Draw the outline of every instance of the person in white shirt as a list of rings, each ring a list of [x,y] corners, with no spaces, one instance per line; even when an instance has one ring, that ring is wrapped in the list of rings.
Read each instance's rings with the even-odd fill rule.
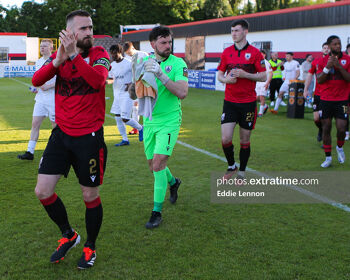
[[[280,89],[278,97],[275,105],[274,110],[271,110],[272,113],[277,114],[278,112],[279,105],[280,105],[282,101],[283,95],[289,91],[289,86],[290,80],[297,80],[300,74],[300,64],[295,60],[293,60],[293,53],[291,52],[287,52],[286,55],[286,62],[283,64],[284,68],[284,75],[283,79],[284,81]]]
[[[30,87],[31,92],[36,93],[35,99],[35,103],[33,113],[32,125],[30,137],[27,150],[24,154],[16,156],[18,159],[25,160],[34,160],[34,152],[39,135],[40,127],[43,121],[47,117],[49,117],[53,128],[56,126],[55,121],[55,86],[56,76],[38,88]],[[49,60],[53,50],[53,41],[49,39],[43,39],[40,44],[40,52],[42,56],[36,63],[35,66],[36,71],[40,69],[44,64],[47,64],[51,61]]]
[[[311,68],[311,64],[314,58],[313,57],[311,54],[307,54],[305,60],[301,65],[302,73],[302,80],[306,81],[306,80],[308,76],[309,73],[308,72]],[[314,81],[313,76],[312,78],[309,85],[307,89],[305,88],[304,92],[307,91],[308,93],[308,95],[305,101],[305,106],[309,107],[307,108],[312,108],[312,102],[311,102],[313,94],[314,88]],[[305,81],[305,86],[306,84],[306,82]]]
[[[257,96],[258,101],[260,101],[260,107],[258,115],[258,117],[263,117],[261,116],[267,112],[268,106],[265,102],[265,97],[267,94],[267,90],[269,87],[270,83],[272,79],[273,73],[270,63],[266,60],[266,51],[262,50],[260,51],[264,58],[266,71],[267,78],[266,82],[256,82],[256,87],[255,89]]]
[[[143,58],[148,56],[150,55],[146,52],[140,51],[135,49],[132,42],[128,41],[126,41],[123,46],[125,58],[127,58],[131,60],[134,55],[137,54],[138,59]],[[133,104],[132,115],[132,119],[138,122],[139,121],[138,108],[138,101],[134,99]],[[129,134],[136,134],[139,132],[135,129],[134,129],[130,131]]]
[[[135,129],[139,130],[139,141],[143,141],[143,127],[135,120],[131,118],[131,114],[132,110],[133,102],[129,95],[128,90],[131,85],[132,81],[132,65],[131,61],[123,57],[123,47],[119,44],[110,46],[110,51],[113,61],[111,64],[112,69],[110,71],[114,80],[113,85],[114,100],[111,109],[111,113],[115,114],[116,123],[119,131],[122,137],[122,141],[114,146],[122,146],[129,145],[130,143],[127,136],[125,124],[130,126]]]

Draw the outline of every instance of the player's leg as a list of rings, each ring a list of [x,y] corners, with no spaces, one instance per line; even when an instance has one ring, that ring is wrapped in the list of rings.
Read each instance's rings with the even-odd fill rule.
[[[347,109],[347,120],[346,129],[345,140],[348,141],[350,137],[349,130],[349,119],[350,107],[348,104]]]
[[[139,123],[139,120],[140,118],[138,114],[138,102],[137,100],[133,100],[132,115],[132,119]],[[136,134],[138,133],[137,129],[134,128],[133,130],[128,133],[130,134]]]
[[[36,102],[34,106],[33,112],[32,125],[30,139],[28,143],[27,151],[23,154],[22,155],[18,155],[17,157],[22,160],[33,160],[34,158],[34,153],[37,142],[39,135],[40,127],[43,121],[47,115],[47,111],[44,105],[44,104]]]
[[[322,126],[322,134],[323,146],[326,158],[324,162],[321,165],[321,167],[326,168],[330,166],[332,162],[331,149],[332,151],[331,140],[331,136],[332,120],[333,114],[332,110],[331,102],[323,101],[321,99],[320,104],[320,114]]]
[[[335,105],[335,122],[337,130],[337,144],[336,148],[338,159],[338,160],[342,165],[345,161],[345,154],[343,150],[344,140],[345,142],[346,128],[348,118],[348,114],[347,101],[343,102],[337,102]]]
[[[115,115],[116,124],[120,134],[122,137],[122,141],[114,145],[117,146],[123,146],[128,145],[130,144],[126,133],[126,128],[124,122],[122,121],[121,114],[121,109],[120,105],[121,101],[120,95],[116,94],[114,94],[114,100],[110,112]]]
[[[240,160],[240,165],[238,173],[236,178],[245,178],[245,172],[246,168],[250,155],[250,137],[252,129],[254,129],[256,121],[256,102],[246,103],[240,104],[239,122],[240,128],[240,152],[239,156]]]
[[[283,99],[283,94],[284,96],[285,91],[280,91],[278,95],[278,97],[276,101],[275,108],[274,106],[274,111],[277,112],[281,103]]]
[[[76,138],[71,137],[70,145],[73,155],[73,160],[72,164],[80,184],[86,209],[85,216],[87,239],[84,245],[83,253],[78,263],[78,269],[84,269],[89,268],[94,265],[96,257],[96,249],[95,244],[102,224],[103,214],[103,210],[101,200],[99,194],[99,190],[98,186],[103,183],[104,172],[106,167],[107,155],[107,148],[104,141],[103,128],[93,133]]]
[[[62,174],[67,176],[70,167],[68,150],[67,151],[63,141],[62,131],[57,127],[52,132],[49,141],[45,150],[39,167],[37,184],[35,190],[36,195],[44,207],[52,221],[58,226],[62,233],[62,237],[59,241],[59,245],[49,260],[54,263],[58,262],[63,259],[69,250],[77,245],[80,241],[80,237],[71,227],[68,220],[66,209],[62,201],[54,191],[57,183]]]
[[[347,121],[346,119],[342,119],[336,118],[335,122],[337,130],[337,145],[336,147],[337,155],[339,163],[343,164],[345,161],[345,154],[343,148],[343,147],[345,140],[345,134]]]
[[[230,179],[235,172],[237,171],[237,167],[235,163],[234,154],[234,147],[232,143],[234,129],[238,120],[237,109],[237,104],[224,100],[223,108],[223,112],[221,118],[221,138],[223,151],[227,160],[228,166],[226,173],[224,176],[225,179]]]
[[[251,130],[245,129],[241,127],[240,128],[240,155],[239,153],[240,165],[239,170],[237,176],[244,178],[245,176],[245,172],[246,168],[250,155],[251,150],[250,149],[250,140]]]
[[[177,140],[180,129],[180,125],[176,126],[162,127],[155,130],[155,143],[153,151],[152,164],[152,169],[154,177],[154,207],[149,222],[146,223],[146,228],[151,229],[156,227],[160,225],[161,219],[161,213],[168,183],[170,184],[170,202],[174,204],[177,200],[178,195],[177,194],[178,189],[181,183],[180,179],[176,178],[172,175],[170,170],[167,166],[167,162],[169,157],[172,153]]]
[[[314,97],[313,104],[313,114],[314,122],[316,126],[318,129],[317,141],[319,142],[322,141],[322,125],[321,123],[319,111],[320,109],[319,105],[320,101],[320,96],[315,95]]]
[[[278,96],[273,110],[271,110],[272,113],[277,114],[279,107],[281,104],[283,100],[283,97],[286,92],[288,92],[288,88],[289,86],[288,81],[284,81],[280,87],[279,88],[278,92]]]
[[[266,90],[263,88],[261,92],[258,97],[259,97],[260,105],[259,114],[258,112],[258,117],[262,117],[263,114],[265,114],[268,108],[269,107],[265,104],[265,100]]]
[[[138,130],[139,132],[139,141],[143,141],[143,127],[138,122],[131,118],[132,108],[133,104],[133,100],[128,96],[127,96],[123,98],[122,97],[120,106],[121,108],[121,116],[122,120],[125,124],[130,126],[134,129]]]
[[[269,94],[270,102],[270,106],[274,106],[275,98],[275,94],[277,86],[277,79],[272,79],[269,87],[270,92]]]
[[[103,209],[101,201],[99,194],[99,187],[90,187],[81,185],[81,188],[85,205],[86,206],[85,217],[86,230],[87,234],[87,239],[84,245],[83,253],[78,263],[78,268],[83,269],[90,268],[94,263],[96,259],[96,251],[95,244],[102,224],[103,216]]]

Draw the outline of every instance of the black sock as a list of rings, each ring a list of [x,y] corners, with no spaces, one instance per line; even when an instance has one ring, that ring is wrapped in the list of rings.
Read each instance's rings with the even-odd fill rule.
[[[64,205],[60,198],[58,197],[56,193],[54,193],[51,197],[41,200],[40,201],[44,207],[48,214],[51,219],[57,224],[61,231],[63,235],[64,235],[68,238],[69,238],[73,237],[74,233],[72,230],[68,220],[67,213]]]
[[[249,142],[244,144],[242,143],[241,142],[240,157],[240,166],[239,170],[241,171],[245,171],[248,161],[248,160],[250,156],[250,144]]]
[[[234,155],[234,147],[232,143],[233,142],[229,142],[231,143],[225,144],[222,143],[223,150],[229,166],[231,166],[235,164]]]
[[[346,131],[349,131],[349,117],[347,117]]]
[[[87,236],[87,240],[84,246],[91,248],[89,249],[95,250],[95,243],[102,223],[103,215],[103,210],[100,198],[99,196],[98,198],[91,202],[85,202],[86,206],[86,212],[85,217]]]

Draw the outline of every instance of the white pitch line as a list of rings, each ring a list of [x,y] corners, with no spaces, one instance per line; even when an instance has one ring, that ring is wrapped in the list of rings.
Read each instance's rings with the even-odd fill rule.
[[[10,79],[15,81],[23,85],[31,87],[29,86],[33,86],[32,85],[18,80],[13,78],[10,78]]]
[[[285,187],[289,188],[304,194],[305,195],[313,198],[327,204],[340,209],[347,212],[350,212],[350,207],[338,202],[323,196],[317,194],[299,187],[294,185],[285,185]],[[183,146],[188,148],[199,152],[209,156],[220,160],[226,163],[226,158],[196,147],[186,143],[179,140],[176,142]],[[246,170],[255,174],[259,176],[267,178],[272,178],[267,174],[263,173],[247,167]],[[13,80],[26,86],[31,86],[30,84],[11,78]],[[114,117],[108,114],[105,115],[108,117],[114,119]]]
[[[328,198],[312,192],[299,187],[294,185],[283,185],[286,187],[290,189],[292,189],[301,193],[305,195],[313,198],[317,200],[335,207],[347,212],[350,212],[350,207],[338,202]],[[209,156],[220,160],[226,163],[226,158],[217,155],[207,151],[178,140],[177,143],[183,146],[188,148],[199,152]],[[259,176],[267,178],[272,178],[267,174],[263,173],[250,168],[247,168],[246,170],[255,174]]]

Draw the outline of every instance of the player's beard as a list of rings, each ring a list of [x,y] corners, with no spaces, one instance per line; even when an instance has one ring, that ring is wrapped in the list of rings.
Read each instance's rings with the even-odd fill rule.
[[[171,53],[171,49],[168,49],[163,52],[160,52],[157,47],[155,50],[157,54],[161,57],[165,59],[169,57]]]
[[[93,45],[93,38],[91,37],[86,37],[81,40],[77,40],[77,47],[85,51],[89,50]]]

